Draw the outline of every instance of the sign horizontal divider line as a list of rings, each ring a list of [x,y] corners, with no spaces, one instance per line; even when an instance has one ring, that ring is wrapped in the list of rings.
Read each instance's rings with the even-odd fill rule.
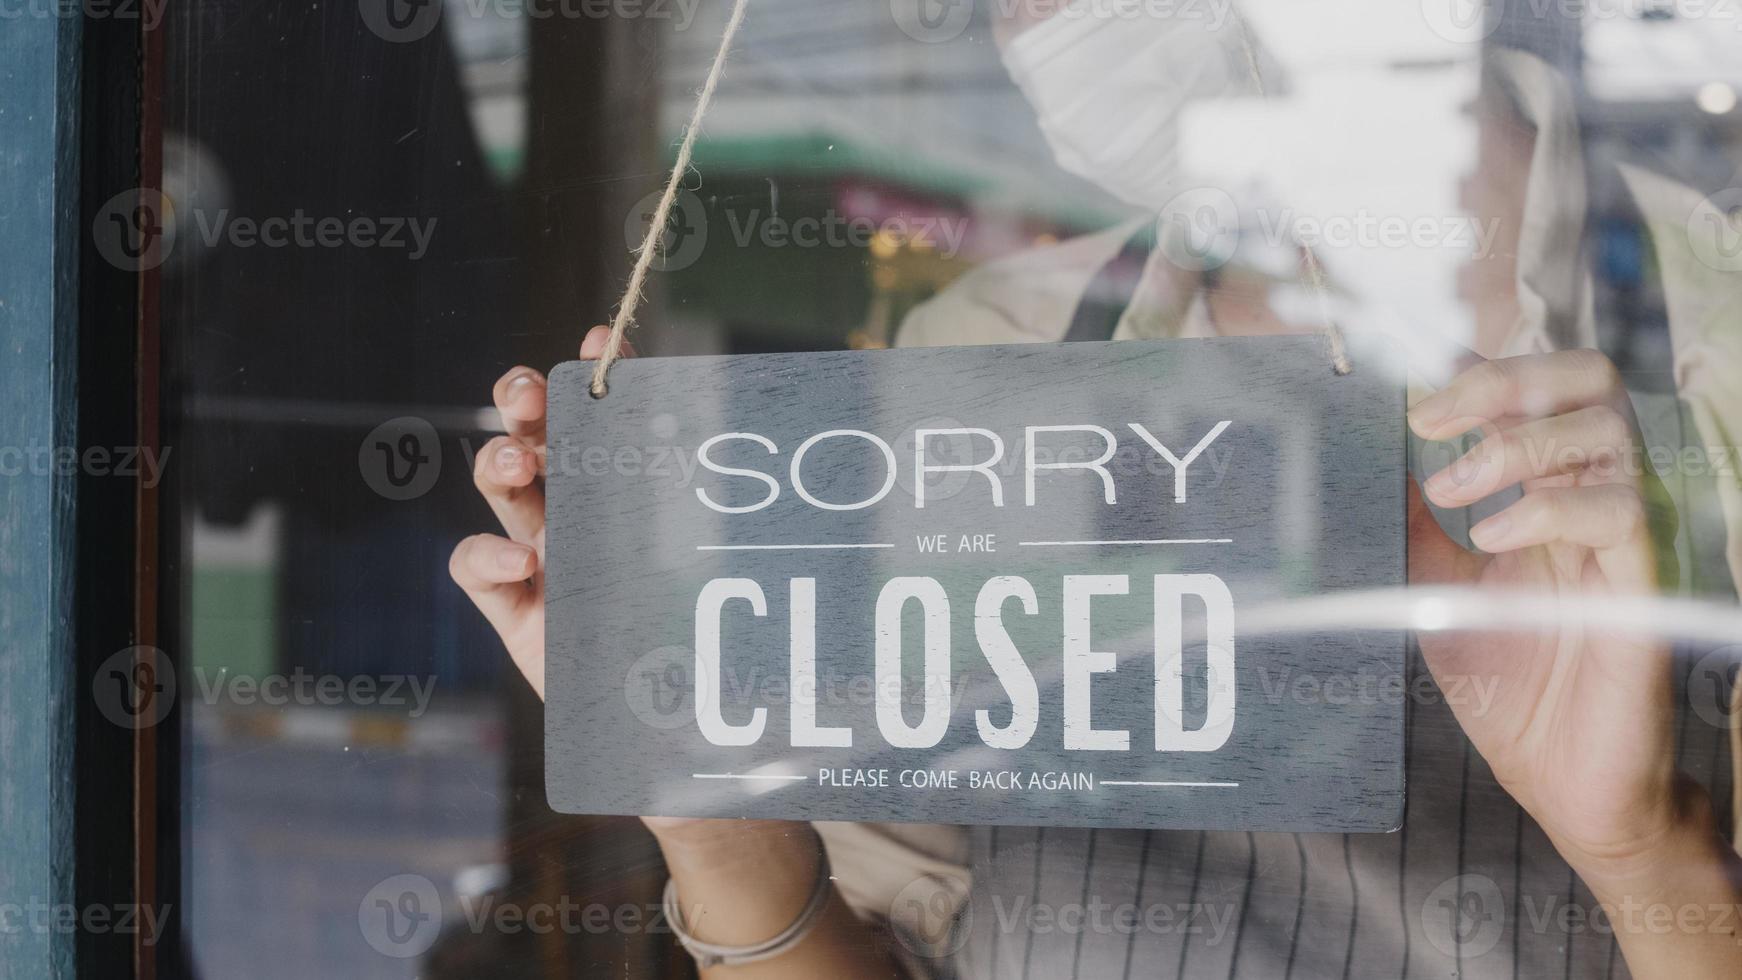
[[[702,551],[754,551],[801,550],[866,549],[893,549],[895,545],[884,543],[842,543],[838,544],[780,544],[758,545],[698,545],[695,550]]]
[[[1206,538],[1204,539],[1155,539],[1109,540],[1055,541],[1028,541],[1018,542],[1019,546],[1030,547],[1099,546],[1134,546],[1157,545],[1206,544],[1232,544],[1233,538]]]
[[[1159,781],[1124,781],[1102,780],[1097,785],[1104,786],[1159,787],[1164,788],[1237,788],[1240,784],[1236,782],[1181,782]]]

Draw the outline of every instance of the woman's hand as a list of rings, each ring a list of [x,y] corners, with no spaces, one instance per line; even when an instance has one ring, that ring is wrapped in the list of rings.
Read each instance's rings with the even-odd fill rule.
[[[514,663],[542,699],[545,691],[544,582],[545,555],[546,377],[530,367],[515,367],[495,383],[492,396],[507,431],[486,444],[475,459],[474,483],[498,518],[504,534],[479,533],[463,540],[450,557],[450,574],[496,629]],[[658,839],[689,926],[700,938],[728,945],[749,945],[780,933],[796,916],[810,895],[820,859],[820,842],[809,824],[772,821],[714,820],[645,816],[641,819]],[[826,906],[810,936],[787,954],[750,966],[704,970],[705,978],[756,977],[774,980],[821,975],[848,977],[889,977],[896,971],[884,952],[874,949],[869,933],[837,898]],[[610,331],[596,326],[582,341],[580,359],[595,360],[603,353]]]
[[[1451,542],[1413,494],[1409,546],[1411,583],[1471,585],[1483,589],[1600,601],[1607,595],[1654,595],[1658,586],[1634,419],[1618,374],[1607,359],[1595,351],[1577,350],[1485,362],[1412,408],[1410,426],[1424,439],[1443,441],[1479,429],[1485,437],[1470,452],[1424,482],[1422,491],[1436,505],[1457,509],[1522,483],[1523,498],[1471,528],[1471,540],[1483,553],[1468,553]],[[1596,858],[1624,858],[1648,845],[1676,816],[1671,659],[1668,646],[1649,636],[1588,629],[1572,616],[1551,629],[1505,634],[1463,629],[1421,636],[1423,651],[1436,677],[1466,675],[1483,681],[1498,680],[1496,701],[1485,711],[1472,704],[1452,705],[1463,727],[1502,783],[1561,843]]]
[[[1585,624],[1563,604],[1557,624],[1528,632],[1484,631],[1479,623],[1421,635],[1422,653],[1443,690],[1459,677],[1495,684],[1492,705],[1451,704],[1458,720],[1501,784],[1537,821],[1601,901],[1647,901],[1674,893],[1673,882],[1705,882],[1694,893],[1708,900],[1734,901],[1722,874],[1730,859],[1703,793],[1678,777],[1675,761],[1675,705],[1671,650],[1644,622],[1636,632]],[[1577,350],[1491,361],[1472,368],[1410,410],[1409,425],[1424,440],[1446,440],[1480,429],[1484,437],[1474,449],[1423,483],[1422,493],[1441,507],[1464,507],[1510,487],[1523,486],[1523,497],[1470,529],[1478,554],[1464,550],[1447,537],[1411,486],[1409,559],[1411,584],[1447,584],[1600,603],[1606,597],[1656,594],[1660,583],[1651,517],[1665,513],[1661,486],[1647,468],[1629,398],[1613,365],[1596,351]],[[1636,976],[1649,975],[1643,967],[1715,962],[1676,959],[1698,949],[1698,943],[1642,950],[1619,918],[1616,923]],[[1733,943],[1711,951],[1733,958]]]
[[[507,432],[490,440],[476,456],[473,481],[498,518],[505,535],[480,533],[461,541],[450,558],[450,574],[498,632],[514,662],[541,699],[544,695],[544,592],[546,429],[547,379],[533,367],[513,367],[495,383],[492,395]],[[579,357],[593,361],[603,354],[609,331],[597,326],[583,340]],[[634,356],[626,343],[624,356]]]

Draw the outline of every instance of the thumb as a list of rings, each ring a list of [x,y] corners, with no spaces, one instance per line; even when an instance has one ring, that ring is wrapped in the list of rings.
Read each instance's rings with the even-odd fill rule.
[[[579,356],[581,360],[597,360],[602,357],[609,344],[610,328],[604,324],[592,328],[585,336],[580,346]],[[621,357],[636,357],[635,351],[626,337],[622,343]]]

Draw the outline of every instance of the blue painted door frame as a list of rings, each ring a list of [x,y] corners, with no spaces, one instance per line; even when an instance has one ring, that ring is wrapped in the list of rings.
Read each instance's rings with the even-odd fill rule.
[[[33,13],[0,24],[0,903],[74,908],[74,727],[77,669],[73,643],[74,519],[78,478],[53,464],[53,449],[76,446],[80,182],[77,155],[81,23],[77,18],[51,14],[57,5],[32,5]],[[0,929],[0,973],[13,979],[73,976],[75,936],[44,919],[14,916],[10,927]]]

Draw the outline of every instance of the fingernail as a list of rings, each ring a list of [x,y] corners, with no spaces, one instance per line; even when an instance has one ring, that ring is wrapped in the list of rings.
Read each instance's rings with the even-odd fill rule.
[[[521,393],[532,388],[539,379],[535,372],[527,372],[519,375],[510,381],[506,390],[506,399],[511,401],[519,397]]]
[[[497,467],[505,473],[512,474],[518,470],[524,451],[518,446],[509,445],[504,447],[497,453]]]
[[[1489,518],[1475,525],[1470,532],[1472,542],[1484,551],[1494,552],[1504,546],[1510,534],[1512,521],[1509,515],[1503,513]]]
[[[498,554],[497,560],[501,570],[512,573],[522,573],[526,571],[531,551],[522,547],[515,547],[502,550]]]
[[[1449,468],[1440,471],[1429,477],[1423,487],[1425,494],[1431,498],[1438,498],[1448,495],[1455,487],[1455,481]]]
[[[1429,396],[1408,411],[1407,416],[1411,427],[1419,433],[1434,431],[1441,422],[1451,413],[1451,400],[1442,392]]]

